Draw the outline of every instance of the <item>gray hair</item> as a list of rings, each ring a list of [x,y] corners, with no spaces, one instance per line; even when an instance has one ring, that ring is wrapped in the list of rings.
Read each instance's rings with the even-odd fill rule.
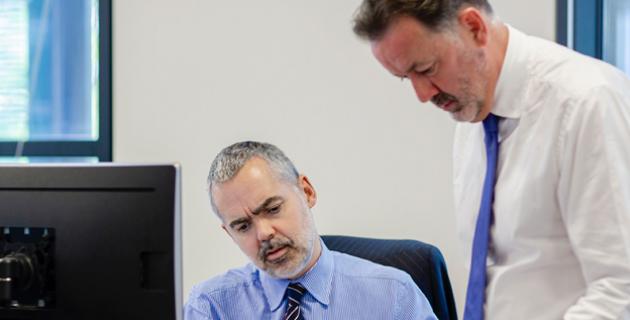
[[[212,195],[212,187],[232,179],[249,160],[254,157],[260,158],[266,161],[277,177],[291,183],[298,184],[299,173],[291,161],[280,149],[273,145],[268,143],[252,141],[245,141],[235,143],[225,148],[218,153],[211,165],[207,181],[210,199],[213,210],[218,215],[218,211]]]

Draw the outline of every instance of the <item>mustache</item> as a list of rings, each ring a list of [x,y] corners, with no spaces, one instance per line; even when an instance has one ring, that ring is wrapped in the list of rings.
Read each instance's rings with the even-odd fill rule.
[[[258,256],[261,261],[266,261],[267,254],[271,251],[274,251],[281,248],[286,247],[293,247],[293,241],[287,238],[285,239],[276,238],[272,238],[272,239],[264,241],[262,243],[258,253]]]
[[[440,92],[440,93],[433,97],[431,100],[435,105],[440,106],[444,104],[449,101],[458,101],[456,97],[447,93],[443,92]]]

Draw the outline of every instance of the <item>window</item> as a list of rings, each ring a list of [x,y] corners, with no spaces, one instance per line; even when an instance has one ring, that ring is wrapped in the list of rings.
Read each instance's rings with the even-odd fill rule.
[[[626,72],[630,76],[630,42],[627,40],[630,39],[630,1],[626,0],[616,0],[614,1],[604,1],[603,14],[603,59],[608,62],[615,65]]]
[[[630,36],[630,1],[624,0],[557,0],[557,22],[557,37],[559,42],[582,53],[604,60],[616,66],[630,75],[630,44],[627,40]]]
[[[33,161],[111,161],[111,28],[110,23],[111,1],[95,0],[0,0],[0,93],[0,162],[13,161],[23,161],[27,157]]]

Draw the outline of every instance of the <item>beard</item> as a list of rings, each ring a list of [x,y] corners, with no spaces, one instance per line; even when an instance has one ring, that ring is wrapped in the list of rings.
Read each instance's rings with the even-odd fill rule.
[[[436,106],[442,106],[451,101],[453,105],[449,111],[454,120],[460,122],[473,122],[481,112],[485,103],[484,98],[487,87],[487,80],[482,75],[485,73],[487,64],[483,51],[479,50],[470,50],[460,47],[461,52],[457,59],[460,65],[476,66],[475,68],[466,73],[461,74],[457,77],[458,95],[441,92],[431,99]]]
[[[461,122],[472,122],[479,114],[484,104],[484,101],[475,99],[473,95],[469,93],[463,93],[462,98],[458,98],[453,95],[443,92],[441,92],[432,99],[433,103],[438,106],[442,106],[448,103],[452,103],[453,105],[449,111],[454,120]]]
[[[475,103],[470,105],[466,105],[462,107],[462,108],[459,112],[455,112],[451,114],[452,118],[456,121],[461,122],[472,122],[477,118],[481,111],[483,105],[480,101],[479,103]]]
[[[293,279],[305,269],[311,260],[314,249],[314,242],[316,238],[313,223],[311,220],[304,225],[304,232],[297,236],[297,240],[295,241],[286,237],[278,235],[275,237],[262,243],[257,255],[258,261],[260,265],[259,267],[273,277],[284,279]],[[268,258],[268,253],[283,249],[287,250],[282,256],[272,260]]]

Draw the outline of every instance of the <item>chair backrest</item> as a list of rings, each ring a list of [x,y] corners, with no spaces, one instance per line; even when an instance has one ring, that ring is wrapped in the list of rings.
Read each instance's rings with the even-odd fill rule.
[[[331,250],[345,253],[381,264],[397,268],[406,272],[410,275],[429,301],[438,319],[457,320],[455,303],[444,259],[439,249],[431,245],[415,240],[400,240],[378,239],[332,235],[324,235],[322,238],[327,247]]]

